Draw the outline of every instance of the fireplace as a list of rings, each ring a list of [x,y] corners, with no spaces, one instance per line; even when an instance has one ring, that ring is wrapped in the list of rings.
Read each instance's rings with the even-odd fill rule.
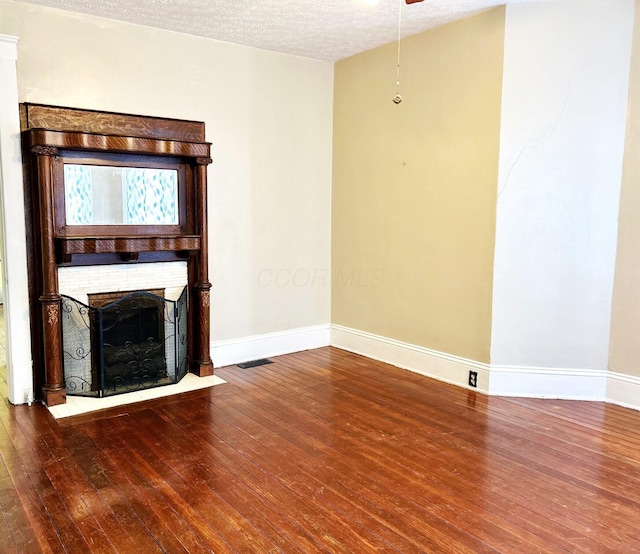
[[[107,395],[176,381],[188,370],[202,377],[214,374],[210,351],[210,284],[208,274],[207,167],[212,162],[203,122],[113,113],[25,103],[21,105],[21,122],[25,170],[25,209],[31,225],[27,225],[29,288],[35,394],[48,406],[65,403],[67,394]],[[163,296],[144,292],[108,302],[106,306],[92,307],[85,296],[90,292],[144,290],[155,287],[147,282],[166,275],[156,265],[184,267],[185,301],[180,305],[177,296]],[[69,294],[64,274],[87,269],[96,270],[77,294]],[[143,286],[113,285],[118,276],[148,268]],[[99,283],[98,290],[87,290]]]
[[[108,293],[89,295],[89,305],[69,296],[62,295],[62,331],[64,384],[69,395],[100,397],[124,393],[176,383],[182,379],[188,370],[187,292],[186,287],[176,301],[165,299],[161,290]]]

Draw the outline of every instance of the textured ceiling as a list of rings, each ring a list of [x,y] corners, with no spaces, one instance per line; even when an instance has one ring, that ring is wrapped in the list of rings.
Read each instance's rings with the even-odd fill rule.
[[[409,36],[501,4],[520,3],[532,0],[430,0],[406,6],[404,0],[380,0],[373,7],[370,0],[28,0],[32,3],[83,13],[250,46],[323,60],[335,61],[398,39],[398,8],[402,4],[402,36]]]

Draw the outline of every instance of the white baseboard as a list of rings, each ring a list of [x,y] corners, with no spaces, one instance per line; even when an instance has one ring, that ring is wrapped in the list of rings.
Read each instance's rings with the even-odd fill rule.
[[[331,325],[331,345],[349,351],[433,378],[490,395],[501,396],[600,401],[611,403],[640,411],[640,377],[625,375],[602,370],[508,366],[490,365],[436,351],[339,325]],[[468,384],[469,370],[478,371],[478,388],[472,389]]]
[[[487,393],[489,385],[489,366],[479,362],[406,343],[358,330],[337,325],[331,325],[331,345],[349,351],[433,378],[456,385]],[[469,371],[477,371],[477,388],[472,388],[468,385]]]
[[[507,396],[558,399],[604,401],[606,397],[607,377],[607,371],[563,368],[550,368],[490,365],[490,379],[489,394],[499,396]]]
[[[17,360],[14,352],[11,360],[7,360],[7,368],[8,372],[7,387],[10,402],[15,405],[31,403],[34,399],[33,382],[33,364],[31,360],[25,361]]]
[[[211,346],[214,367],[221,367],[268,357],[328,346],[330,337],[329,324],[307,327],[240,338],[213,342]]]
[[[640,410],[640,377],[627,375],[609,371],[608,373],[606,397],[607,395],[607,402],[636,410]]]
[[[519,397],[603,401],[640,411],[640,377],[632,376],[601,370],[504,366],[486,364],[339,325],[320,325],[223,341],[212,342],[212,356],[215,367],[219,367],[331,345],[435,379],[490,395]],[[468,387],[469,370],[477,372],[477,388]]]

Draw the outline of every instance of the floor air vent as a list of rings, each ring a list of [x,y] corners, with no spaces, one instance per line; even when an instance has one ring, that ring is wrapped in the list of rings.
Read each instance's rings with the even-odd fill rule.
[[[264,365],[273,363],[271,360],[267,359],[258,359],[256,360],[235,364],[239,367],[244,369],[251,368]]]

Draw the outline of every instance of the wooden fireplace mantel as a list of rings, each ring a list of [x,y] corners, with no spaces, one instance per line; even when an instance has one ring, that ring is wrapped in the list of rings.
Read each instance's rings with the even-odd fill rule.
[[[137,258],[140,252],[173,252],[187,258],[192,251],[197,253],[200,249],[201,241],[200,236],[141,236],[72,237],[56,237],[56,252],[58,263],[72,263],[74,254],[101,254],[116,253]]]
[[[189,354],[191,371],[201,376],[214,374],[210,353],[210,284],[208,276],[207,165],[211,163],[210,143],[206,142],[204,123],[191,121],[104,112],[26,103],[20,105],[25,171],[29,284],[34,368],[34,391],[41,391],[41,399],[49,406],[66,402],[66,392],[64,384],[61,336],[61,303],[57,273],[59,265],[86,265],[186,259],[188,264],[188,287],[191,300]],[[124,167],[166,167],[178,170],[179,206],[179,224],[166,226],[154,225],[67,225],[65,220],[63,166],[66,160],[72,160],[81,155],[95,165],[112,163]]]
[[[56,131],[45,129],[30,129],[28,133],[28,146],[33,147],[43,145],[54,148],[90,151],[119,152],[137,154],[182,156],[195,158],[200,157],[208,157],[209,144],[203,143],[193,143],[178,141],[115,135],[73,132]]]

